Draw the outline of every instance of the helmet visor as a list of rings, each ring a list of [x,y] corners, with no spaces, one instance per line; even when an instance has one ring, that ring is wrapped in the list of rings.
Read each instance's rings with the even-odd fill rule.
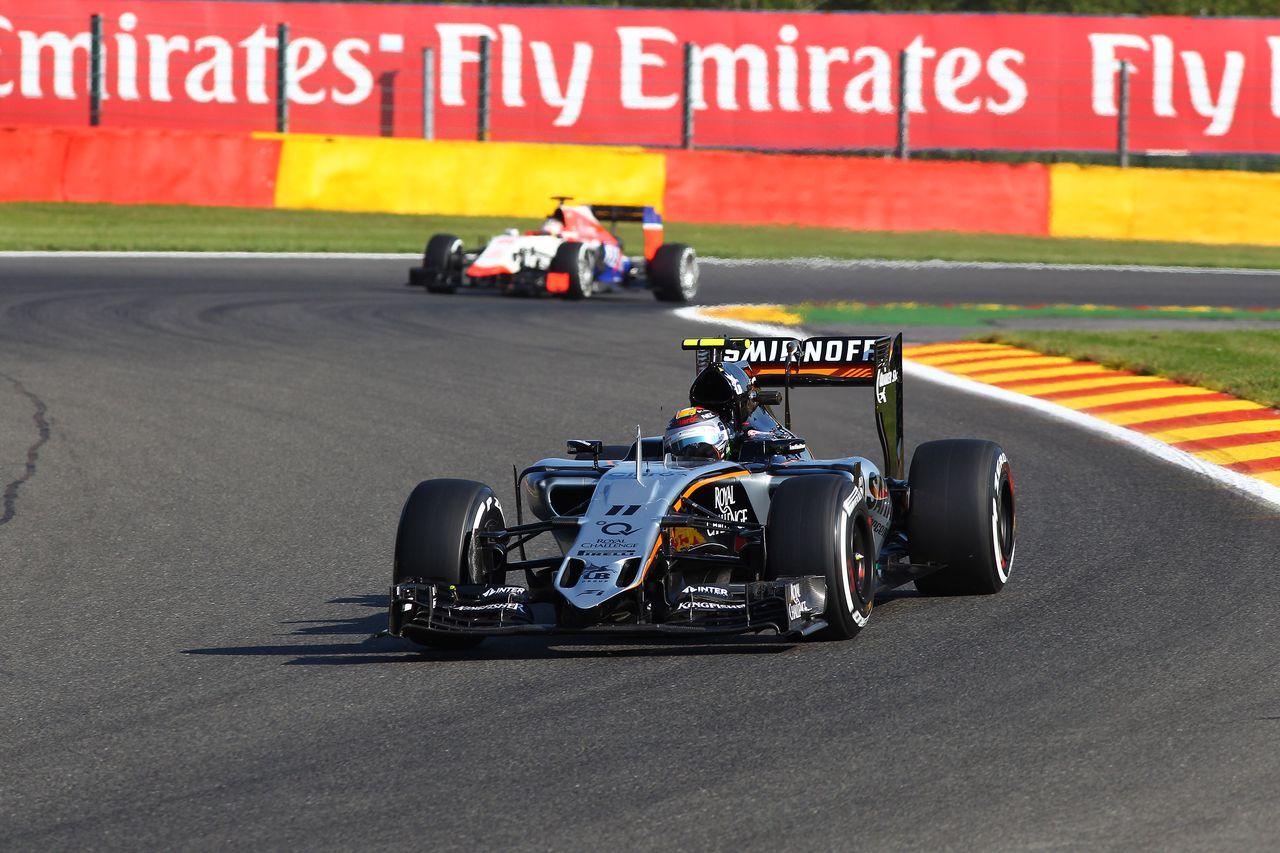
[[[663,452],[675,457],[722,459],[728,443],[728,432],[719,420],[702,422],[682,427],[669,429],[664,436]]]

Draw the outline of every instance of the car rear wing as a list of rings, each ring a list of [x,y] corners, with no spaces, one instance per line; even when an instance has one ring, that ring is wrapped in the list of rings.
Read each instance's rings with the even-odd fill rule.
[[[690,338],[683,341],[682,349],[694,351],[698,372],[715,361],[736,362],[754,376],[757,385],[762,388],[779,387],[784,389],[788,426],[790,388],[803,386],[864,387],[874,388],[876,425],[885,460],[885,475],[897,479],[905,479],[902,400],[903,396],[902,337],[900,333],[892,337],[867,335],[825,336],[802,339],[783,337],[723,338]]]
[[[609,221],[614,226],[619,222],[630,222],[641,223],[644,235],[644,255],[646,260],[652,260],[653,256],[664,241],[664,229],[662,217],[655,208],[647,206],[635,206],[604,204],[591,204],[589,206],[599,222]]]

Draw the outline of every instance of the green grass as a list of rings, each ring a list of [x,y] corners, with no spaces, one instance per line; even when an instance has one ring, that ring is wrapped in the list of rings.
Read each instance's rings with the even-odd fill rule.
[[[881,325],[980,326],[993,321],[1021,318],[1119,319],[1158,320],[1164,319],[1203,320],[1239,319],[1280,321],[1280,309],[1254,310],[1225,307],[1160,306],[1146,309],[1126,306],[1057,304],[1040,305],[883,303],[831,302],[782,306],[784,310],[799,314],[802,324],[829,325]]]
[[[1151,374],[1228,393],[1280,409],[1280,330],[1240,330],[1229,332],[1160,331],[1091,332],[1087,331],[1004,331],[981,339],[1025,347],[1049,354],[1096,361],[1110,367]]]
[[[172,206],[124,206],[93,204],[0,203],[0,250],[141,250],[419,252],[431,233],[454,233],[473,245],[506,227],[533,228],[536,220]],[[676,224],[668,224],[667,240],[691,244],[702,256],[776,258],[819,256],[838,258],[880,258],[910,260],[1005,261],[1250,267],[1280,269],[1280,247],[1216,246],[1135,241],[1113,241],[928,232],[924,233],[858,232],[817,228]],[[642,245],[638,225],[622,231],[630,246]]]
[[[310,211],[182,206],[33,203],[0,204],[0,250],[119,250],[413,252],[421,251],[430,233],[443,232],[457,233],[468,241],[520,224],[508,220]]]

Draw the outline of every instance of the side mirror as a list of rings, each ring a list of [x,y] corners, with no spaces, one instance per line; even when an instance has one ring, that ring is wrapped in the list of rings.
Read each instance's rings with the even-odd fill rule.
[[[783,397],[781,391],[771,390],[763,391],[757,390],[754,395],[757,403],[764,405],[777,405],[783,402]]]
[[[804,439],[793,438],[791,439],[753,439],[744,441],[739,450],[739,461],[764,463],[779,455],[794,455],[802,452],[807,448]]]
[[[601,450],[604,443],[600,440],[588,440],[574,439],[567,441],[567,452],[577,457],[587,453],[591,454],[593,465],[598,466]]]
[[[766,449],[770,455],[788,455],[801,453],[806,450],[807,444],[803,439],[794,438],[790,439],[769,439],[765,441]]]

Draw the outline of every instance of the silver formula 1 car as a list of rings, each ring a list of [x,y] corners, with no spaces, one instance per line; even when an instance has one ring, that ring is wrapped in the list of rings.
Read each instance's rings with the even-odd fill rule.
[[[702,379],[717,365],[733,365],[751,378],[748,387],[724,388],[723,400],[752,426],[727,459],[677,458],[662,453],[662,438],[638,437],[630,446],[607,446],[596,440],[569,441],[567,457],[542,459],[516,475],[516,524],[510,524],[490,487],[466,480],[428,480],[416,486],[403,508],[396,539],[389,632],[432,647],[467,647],[490,635],[594,631],[625,633],[774,633],[790,637],[850,638],[866,625],[878,593],[911,582],[924,594],[995,593],[1010,577],[1017,525],[1010,460],[996,443],[970,439],[935,440],[918,446],[904,478],[902,343],[898,337],[706,338],[685,340],[684,347],[695,351],[699,372],[690,395],[699,406],[717,394]],[[801,386],[866,387],[872,391],[882,464],[861,455],[816,460],[790,428],[790,392]],[[555,543],[551,557],[526,557],[526,545],[546,535]],[[785,406],[784,422],[775,420],[772,406]],[[536,520],[524,522],[525,504]]]

